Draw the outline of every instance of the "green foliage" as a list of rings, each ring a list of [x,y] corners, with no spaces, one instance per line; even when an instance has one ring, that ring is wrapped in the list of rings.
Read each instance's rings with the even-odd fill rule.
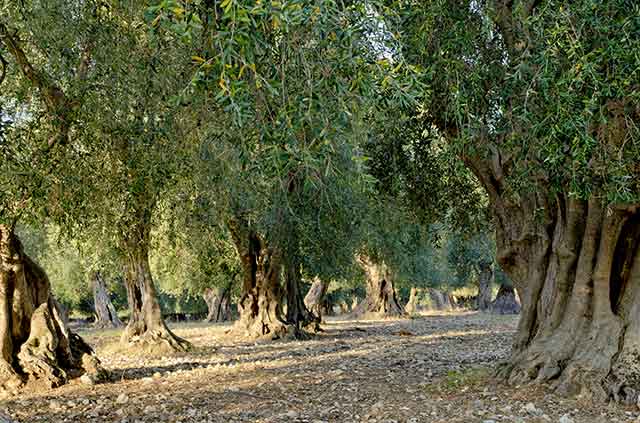
[[[429,96],[425,98],[425,113],[454,144],[458,153],[470,161],[475,157],[496,157],[514,195],[543,188],[569,196],[585,198],[595,195],[609,203],[633,203],[640,200],[640,189],[637,164],[640,157],[638,124],[640,117],[637,107],[640,90],[637,84],[640,60],[636,52],[640,45],[639,5],[635,2],[618,0],[596,2],[588,0],[570,2],[550,1],[535,3],[530,11],[523,0],[509,3],[513,10],[501,10],[498,2],[454,1],[437,0],[428,2],[408,1],[393,2],[402,12],[403,53],[407,61],[424,66],[425,83],[430,87]]]
[[[23,226],[17,229],[25,250],[33,260],[46,270],[55,296],[59,301],[71,310],[80,311],[84,313],[92,313],[92,292],[89,285],[89,275],[85,268],[83,260],[77,247],[71,242],[61,237],[60,231],[52,226],[47,226],[44,231],[36,231],[32,228]]]

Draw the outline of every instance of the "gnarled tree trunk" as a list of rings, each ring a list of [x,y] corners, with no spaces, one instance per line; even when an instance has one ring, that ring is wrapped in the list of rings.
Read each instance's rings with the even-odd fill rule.
[[[256,232],[250,229],[247,223],[241,219],[231,219],[227,222],[230,233],[240,257],[243,281],[241,296],[238,306],[240,317],[234,328],[249,337],[266,337],[272,339],[295,337],[300,335],[297,325],[288,322],[283,312],[283,300],[286,294],[280,283],[280,274],[283,266],[281,254],[279,250],[269,246]]]
[[[410,292],[410,296],[408,301],[406,305],[405,306],[405,312],[409,314],[413,314],[417,312],[418,311],[417,298],[417,289],[416,287],[412,287]]]
[[[427,288],[427,293],[429,297],[432,309],[439,311],[450,311],[453,307],[452,301],[450,295],[435,288]]]
[[[489,194],[497,222],[496,235],[499,264],[510,276],[520,296],[522,309],[510,360],[500,371],[511,383],[536,382],[551,382],[558,392],[566,394],[581,394],[600,401],[611,399],[632,403],[637,401],[640,388],[640,270],[640,206],[603,208],[601,199],[594,193],[588,202],[561,194],[553,194],[539,190],[516,201],[502,194],[504,189],[498,167],[477,161],[470,163]]]
[[[125,280],[130,313],[130,318],[121,338],[122,343],[153,353],[165,353],[185,351],[191,347],[190,343],[174,334],[167,326],[162,317],[161,310],[151,273],[149,262],[149,232],[147,224],[132,227],[125,242],[126,253]]]
[[[52,296],[49,281],[44,271],[24,253],[20,242],[11,228],[0,225],[0,350],[2,354],[0,358],[0,387],[13,391],[26,383],[51,388],[64,384],[69,380],[85,373],[95,379],[101,379],[106,375],[92,349],[77,335],[69,331],[63,320]]]
[[[285,273],[287,305],[286,312],[286,320],[288,324],[293,325],[296,329],[296,337],[307,337],[303,332],[304,327],[314,332],[320,331],[320,317],[309,310],[305,304],[301,289],[302,282],[301,267],[299,261],[294,253],[289,253],[285,262],[284,269]]]
[[[205,321],[212,322],[222,322],[231,320],[231,313],[229,297],[230,297],[230,289],[215,287],[213,288],[206,288],[202,295],[208,307],[208,314]]]
[[[304,302],[306,306],[317,318],[321,320],[326,308],[326,294],[329,286],[329,282],[323,280],[316,276],[313,280],[312,285],[304,298]]]
[[[123,326],[123,324],[119,318],[109,296],[104,279],[99,271],[94,271],[91,276],[91,280],[94,302],[94,309],[96,318],[94,326],[98,328],[118,328]]]
[[[490,312],[497,314],[520,314],[521,306],[516,294],[515,289],[511,286],[503,283],[500,287],[495,299],[490,306]]]
[[[479,290],[477,298],[477,309],[481,311],[485,311],[489,309],[491,305],[491,299],[492,295],[491,288],[491,281],[493,277],[493,270],[491,264],[483,262],[478,265],[478,274]]]
[[[365,271],[367,279],[366,296],[355,308],[351,313],[356,317],[366,316],[378,318],[383,317],[392,317],[405,316],[405,311],[399,306],[390,271],[384,263],[379,264],[372,261],[367,257],[359,256],[358,261]]]

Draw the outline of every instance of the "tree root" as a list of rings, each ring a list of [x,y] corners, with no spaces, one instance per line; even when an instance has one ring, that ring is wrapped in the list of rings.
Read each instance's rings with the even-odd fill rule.
[[[123,334],[120,342],[124,344],[129,348],[138,349],[146,353],[154,355],[160,355],[186,352],[192,349],[192,344],[186,340],[177,336],[163,323],[160,327],[146,330],[140,334],[137,334],[128,327]]]

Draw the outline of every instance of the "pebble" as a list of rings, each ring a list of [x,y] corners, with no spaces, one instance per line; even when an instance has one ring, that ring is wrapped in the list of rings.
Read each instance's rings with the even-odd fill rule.
[[[92,377],[87,374],[85,374],[80,377],[81,384],[82,383],[86,385],[94,385],[95,382],[94,381]]]
[[[536,408],[534,404],[530,402],[531,403],[527,403],[524,408],[526,412],[532,415],[537,415],[541,414],[541,411]]]
[[[122,404],[127,403],[129,398],[128,397],[125,393],[121,393],[117,398],[116,401],[117,403]]]
[[[569,416],[568,414],[564,414],[564,415],[560,417],[559,422],[560,423],[573,423],[573,421]]]

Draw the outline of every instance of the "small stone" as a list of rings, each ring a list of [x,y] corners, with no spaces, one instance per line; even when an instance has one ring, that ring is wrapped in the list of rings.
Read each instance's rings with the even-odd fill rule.
[[[156,372],[153,374],[153,378],[158,379],[162,377],[161,373],[160,372]]]
[[[81,384],[82,383],[86,385],[94,385],[95,382],[94,381],[92,377],[87,374],[85,374],[80,377]]]
[[[50,401],[49,404],[49,408],[53,410],[57,410],[61,408],[61,404],[57,401]]]
[[[121,393],[117,398],[116,401],[117,403],[122,404],[127,403],[129,398],[128,397],[125,393]]]
[[[540,410],[537,409],[534,404],[530,402],[531,403],[527,403],[524,408],[526,412],[532,415],[536,415],[540,414]]]
[[[573,423],[573,421],[569,416],[568,414],[564,414],[564,415],[560,417],[559,422],[560,423]]]
[[[293,419],[297,417],[298,415],[299,414],[292,410],[288,412],[287,411],[286,416],[289,418]]]
[[[496,423],[496,421],[494,420],[483,420],[483,423]]]

